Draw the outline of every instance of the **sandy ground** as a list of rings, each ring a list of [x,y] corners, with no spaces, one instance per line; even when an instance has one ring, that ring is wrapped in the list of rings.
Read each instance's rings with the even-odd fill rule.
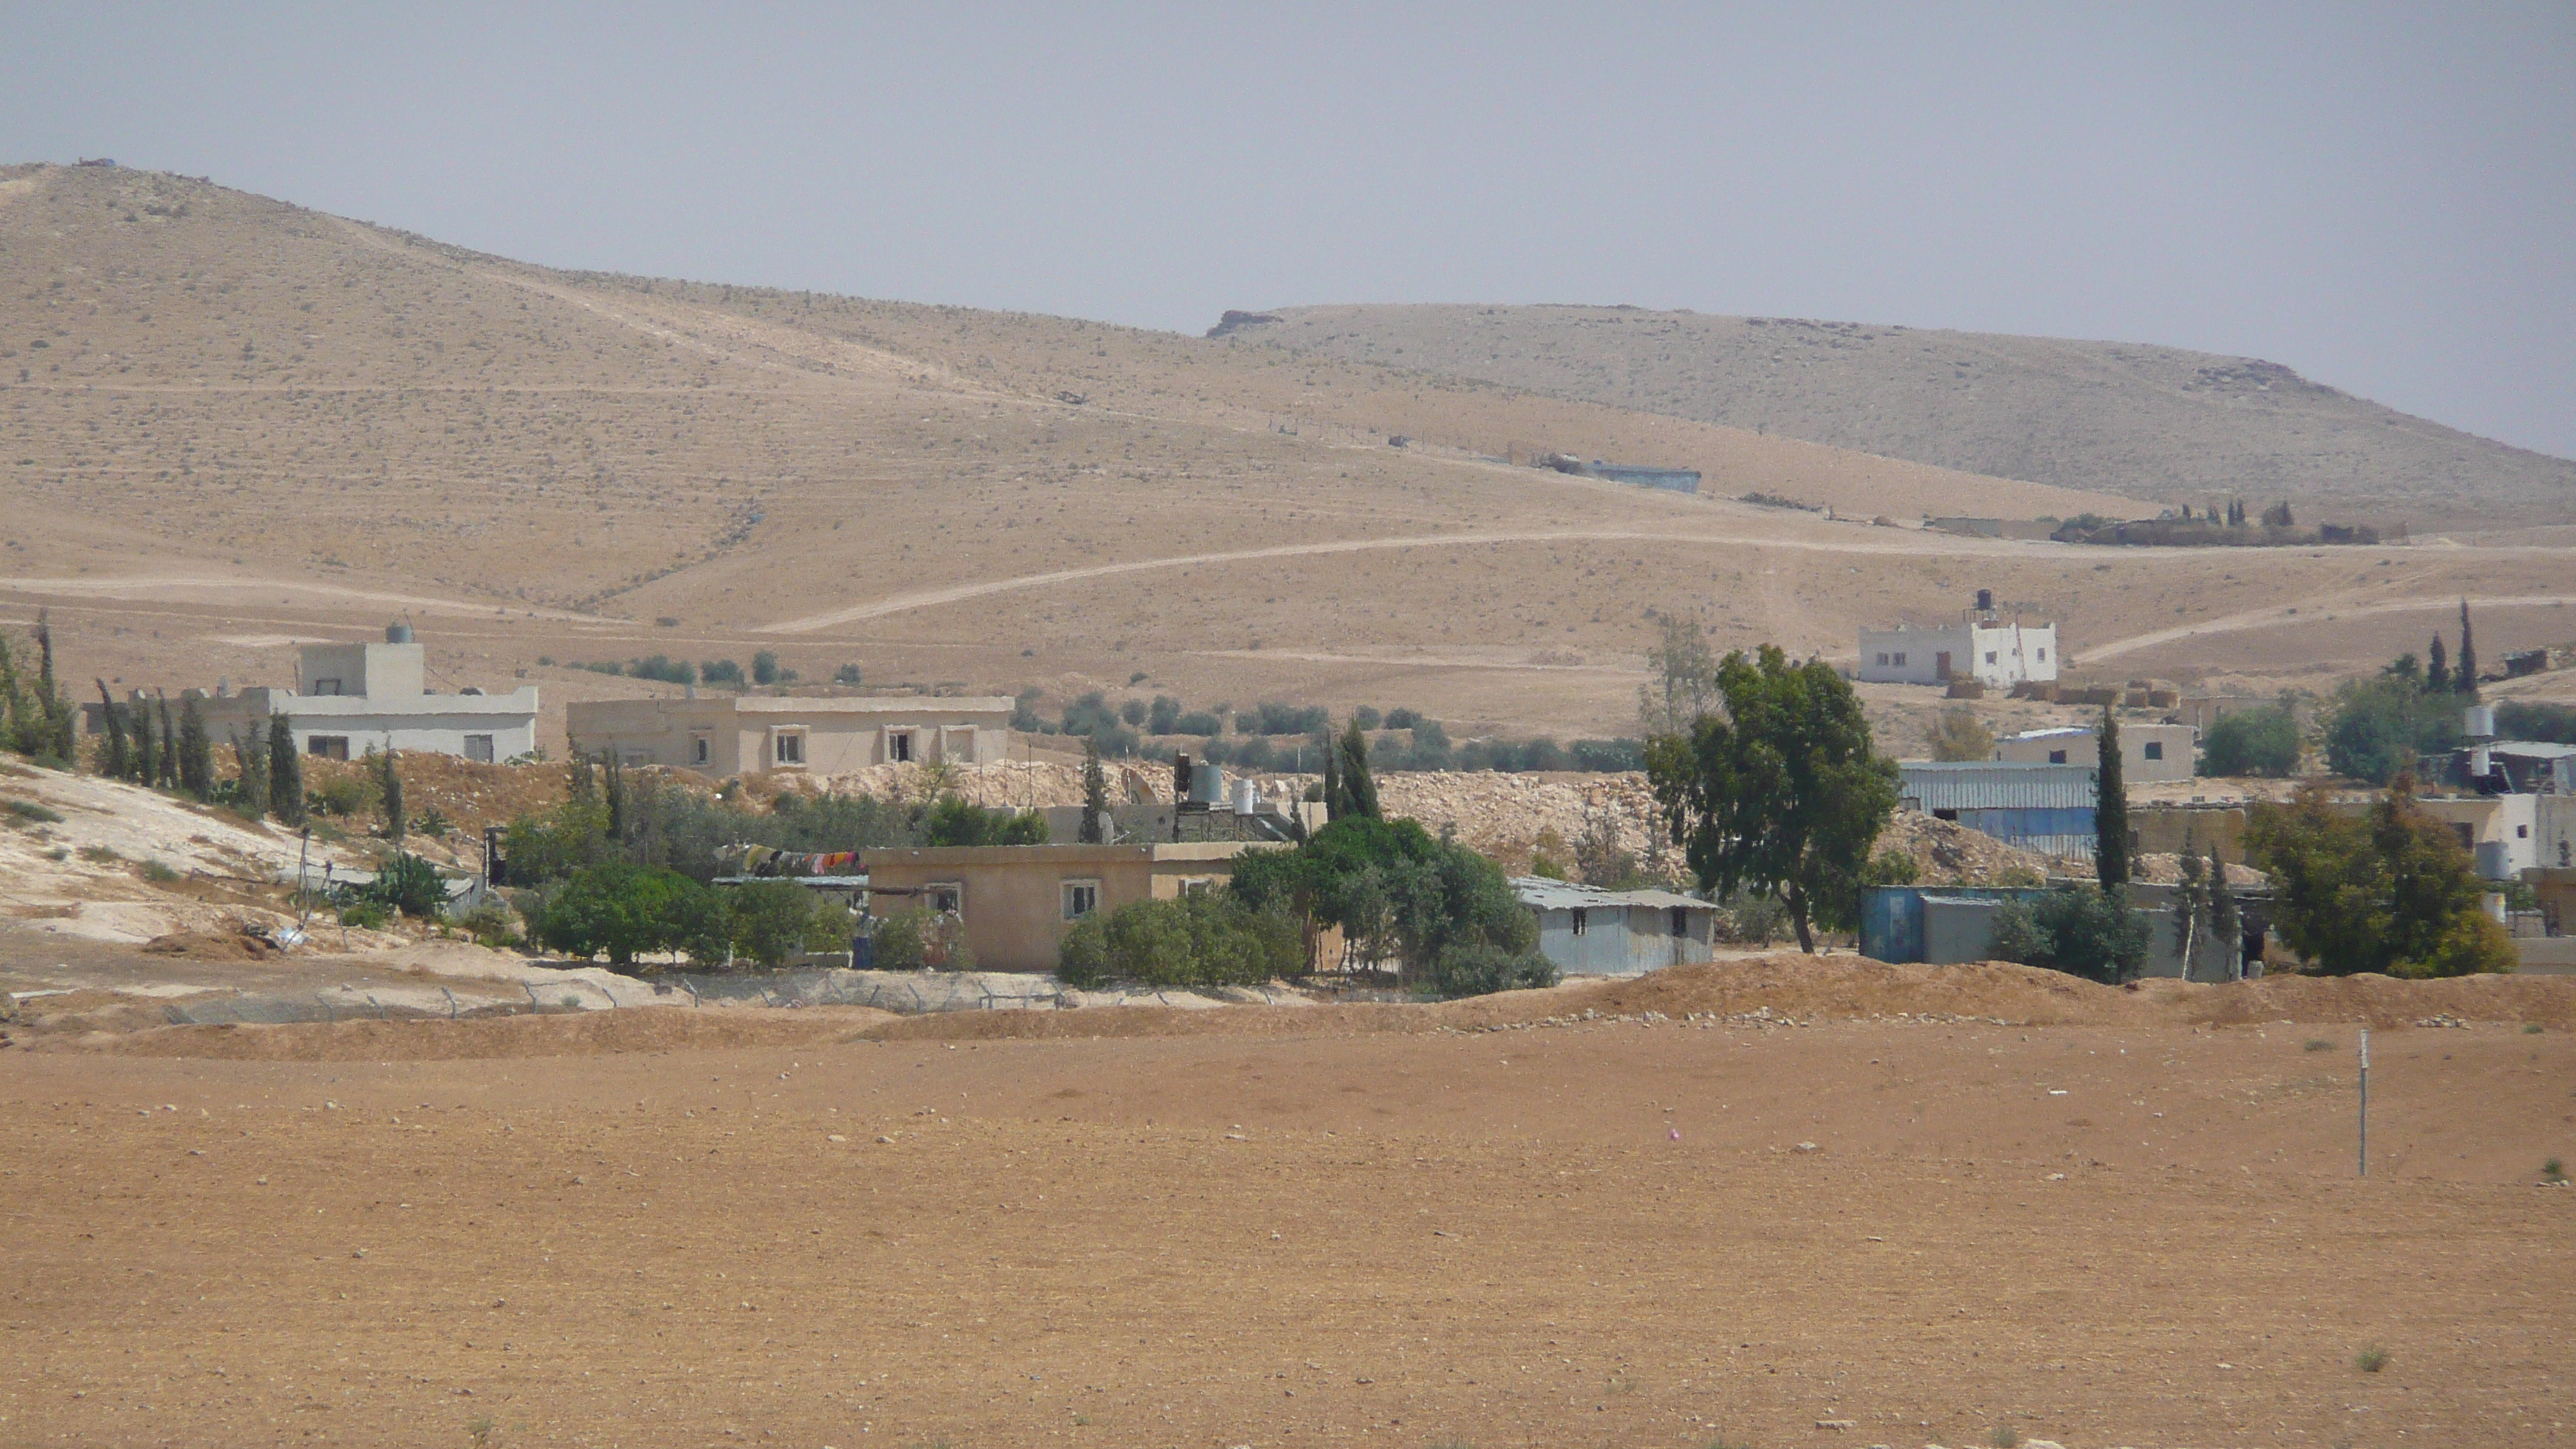
[[[372,1023],[135,1034],[141,1053],[0,1052],[0,1176],[9,1218],[0,1440],[13,1443],[1560,1445],[1986,1444],[2000,1427],[2073,1446],[2564,1442],[2575,1192],[2540,1185],[2539,1164],[2576,1146],[2576,991],[2557,983],[2268,982],[2231,988],[2067,989],[2020,968],[1882,968],[1774,959],[1446,1007],[1044,1014],[1096,1033],[984,1038],[1008,1013],[899,1022],[825,1012],[627,1012],[475,1023]],[[2375,1016],[2371,1177],[2353,1177],[2353,1019]],[[263,1036],[320,1060],[210,1056]],[[1993,1024],[2052,1006],[2063,1025]]]

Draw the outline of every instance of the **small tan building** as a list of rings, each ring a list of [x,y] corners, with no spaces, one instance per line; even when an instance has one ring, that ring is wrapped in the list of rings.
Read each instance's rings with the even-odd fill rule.
[[[978,969],[1041,972],[1055,970],[1060,940],[1073,923],[1088,915],[1145,899],[1174,899],[1189,891],[1221,884],[1230,877],[1233,858],[1247,850],[1284,848],[1264,843],[1230,841],[1197,843],[890,848],[863,852],[872,914],[890,915],[916,905],[960,914]]]
[[[2120,727],[2124,783],[2187,780],[2194,778],[2196,731],[2186,724],[2135,724],[2123,722]],[[1993,758],[2006,762],[2099,766],[2097,731],[2089,727],[2071,726],[2032,731],[2008,737],[1997,744]]]
[[[996,697],[791,697],[710,695],[705,697],[577,702],[567,706],[567,733],[574,752],[613,751],[623,764],[685,767],[719,776],[777,770],[833,774],[884,763],[918,762],[981,763],[1005,759],[1013,700]]]

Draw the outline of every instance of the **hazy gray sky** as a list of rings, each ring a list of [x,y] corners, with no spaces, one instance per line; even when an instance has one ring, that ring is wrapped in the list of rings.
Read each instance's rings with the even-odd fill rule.
[[[2348,390],[2519,445],[2576,454],[2576,5],[2505,7],[2106,6],[2097,9],[1496,7],[611,8],[0,5],[0,159],[111,155],[537,262],[1057,313],[1197,332],[1225,308],[1345,301],[1586,301],[2154,342],[2266,357]]]

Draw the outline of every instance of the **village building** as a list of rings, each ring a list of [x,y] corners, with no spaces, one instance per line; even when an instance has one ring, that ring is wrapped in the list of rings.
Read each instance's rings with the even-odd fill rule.
[[[1980,590],[1976,605],[1956,624],[1916,625],[1901,623],[1890,629],[1860,629],[1857,678],[1863,682],[1935,685],[1966,679],[1990,689],[2007,690],[2026,681],[2056,681],[2062,664],[2055,624],[2003,620],[1993,606],[1991,591]]]
[[[2124,784],[2188,780],[2194,777],[2197,733],[2189,724],[2132,724],[2123,722],[2120,729]],[[2087,726],[2070,726],[2029,731],[2006,738],[1996,745],[1992,758],[2001,762],[2100,766],[2098,730]]]
[[[1228,883],[1234,859],[1247,850],[1281,848],[1257,842],[1213,841],[1179,843],[886,848],[863,852],[870,912],[881,918],[915,906],[960,918],[977,969],[1032,972],[1054,971],[1064,935],[1077,921],[1136,901],[1173,899]]]
[[[234,692],[221,686],[212,694],[190,690],[210,738],[218,743],[266,732],[272,715],[285,718],[300,753],[331,759],[352,759],[376,750],[438,753],[481,762],[503,762],[536,750],[537,687],[525,685],[507,694],[490,694],[470,685],[451,693],[431,693],[426,652],[407,625],[390,625],[383,642],[313,644],[300,649],[295,688],[253,687]],[[104,731],[104,708],[95,704],[84,707],[84,721],[91,734]],[[130,702],[140,705],[145,698],[138,690]]]
[[[1972,828],[2021,848],[2051,855],[2090,858],[2097,849],[2096,813],[2099,786],[2097,769],[2080,764],[1981,762],[1949,763],[1904,762],[1899,764],[1901,805]]]
[[[1518,901],[1538,922],[1538,952],[1565,975],[1629,976],[1711,959],[1716,907],[1706,901],[1659,890],[1614,891],[1542,877],[1514,877],[1510,883]]]
[[[886,763],[987,763],[1006,759],[1013,701],[1007,698],[895,696],[823,697],[706,695],[697,697],[576,702],[567,708],[567,739],[575,753],[611,752],[622,764],[683,767],[719,776],[777,770],[833,774]]]

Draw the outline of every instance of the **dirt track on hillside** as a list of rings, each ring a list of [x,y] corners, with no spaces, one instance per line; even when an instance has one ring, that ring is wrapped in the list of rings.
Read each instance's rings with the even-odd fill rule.
[[[2576,1156],[2576,1048],[2565,982],[2304,982],[2119,992],[2003,967],[1946,970],[1946,995],[1901,969],[1775,959],[1473,1003],[1259,1011],[992,1013],[885,1022],[865,1013],[668,1008],[502,1021],[176,1029],[107,1039],[124,1051],[0,1052],[0,1174],[11,1220],[0,1441],[446,1444],[538,1444],[1369,1445],[1976,1444],[2003,1426],[2070,1445],[2552,1443],[2576,1356],[2558,1322],[2576,1280],[2576,1192],[2538,1185],[2543,1158]],[[2504,1019],[2389,1031],[2376,1042],[2372,1178],[2353,1180],[2351,1027],[2444,1006]],[[977,1040],[1021,1023],[1107,1028],[1098,1039]],[[2053,1009],[2086,1025],[1993,1025]],[[2389,1351],[2382,1374],[2353,1367],[2365,1345]]]

